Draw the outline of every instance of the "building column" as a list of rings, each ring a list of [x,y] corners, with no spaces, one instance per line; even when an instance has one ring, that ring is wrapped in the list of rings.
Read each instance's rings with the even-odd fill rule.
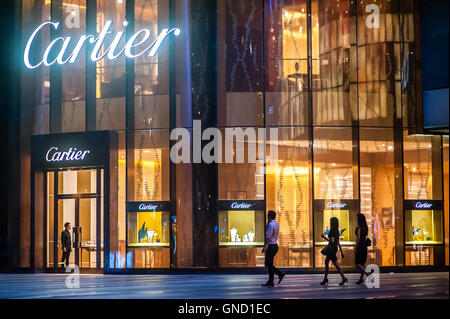
[[[200,0],[192,0],[191,5],[191,53],[192,97],[192,120],[201,120],[202,129],[217,126],[217,73],[216,69],[217,63],[216,33],[217,13],[216,1]],[[193,230],[193,266],[213,268],[218,266],[218,258],[217,235],[214,231],[217,224],[217,212],[215,206],[217,198],[217,163],[206,164],[201,161],[198,163],[193,163],[192,168]],[[192,149],[194,158],[200,150]],[[207,143],[202,143],[202,147]]]

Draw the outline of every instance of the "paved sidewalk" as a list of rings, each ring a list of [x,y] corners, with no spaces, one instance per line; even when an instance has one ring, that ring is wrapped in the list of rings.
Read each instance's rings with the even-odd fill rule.
[[[265,275],[241,274],[181,274],[147,275],[100,275],[84,274],[80,275],[80,288],[70,289],[66,288],[65,281],[68,275],[62,274],[0,274],[0,298],[148,298],[191,299],[198,298],[202,299],[215,298],[286,298],[290,299],[303,298],[443,298],[449,298],[449,273],[442,272],[438,273],[401,273],[381,274],[380,289],[369,289],[364,285],[354,285],[359,276],[355,274],[348,274],[349,282],[343,287],[339,287],[340,276],[332,273],[329,277],[329,287],[324,287],[319,285],[323,275],[311,274],[286,275],[281,285],[272,288],[259,286],[267,280]]]

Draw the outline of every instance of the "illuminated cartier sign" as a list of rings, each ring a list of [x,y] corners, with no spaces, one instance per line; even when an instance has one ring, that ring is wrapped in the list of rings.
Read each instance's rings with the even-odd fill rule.
[[[328,202],[326,206],[329,208],[343,208],[347,205],[344,203],[338,203]]]
[[[134,55],[134,48],[141,46],[150,38],[151,32],[147,29],[140,30],[130,37],[123,48],[117,48],[119,43],[124,35],[124,31],[120,31],[115,34],[110,46],[101,51],[102,46],[105,39],[108,34],[112,33],[110,29],[112,24],[112,20],[107,20],[101,32],[95,37],[92,35],[82,35],[71,53],[65,52],[71,41],[71,37],[58,37],[51,41],[45,50],[40,62],[34,65],[30,61],[29,55],[33,41],[38,33],[42,30],[47,27],[58,29],[60,22],[44,22],[34,30],[27,42],[24,53],[24,63],[27,68],[34,69],[42,64],[49,66],[55,63],[61,64],[70,63],[75,63],[86,41],[94,45],[90,58],[94,62],[98,61],[106,57],[111,60],[115,59],[124,53],[129,58],[135,58],[142,55],[148,51],[148,57],[154,57],[162,43],[171,32],[177,37],[181,32],[179,28],[163,29],[155,40],[146,46],[138,53]],[[55,52],[51,55],[56,57],[50,61],[50,56],[54,47],[59,41],[61,46],[59,52]]]
[[[157,207],[157,205],[151,204],[140,204],[139,206],[139,210],[155,210]]]
[[[432,203],[426,203],[428,202],[421,203],[423,202],[417,202],[415,205],[416,208],[430,208],[432,207]]]
[[[234,202],[231,204],[231,208],[236,209],[246,209],[251,207],[253,205],[249,203],[240,203]]]
[[[78,152],[76,148],[71,148],[67,151],[61,152],[57,149],[59,148],[54,146],[47,151],[46,156],[46,161],[49,162],[70,161],[76,161],[85,159],[86,155],[90,153],[90,151],[88,150],[78,150]]]

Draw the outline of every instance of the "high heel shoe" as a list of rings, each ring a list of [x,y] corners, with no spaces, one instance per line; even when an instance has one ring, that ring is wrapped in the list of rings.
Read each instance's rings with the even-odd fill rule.
[[[338,284],[341,286],[343,286],[347,281],[348,283],[348,279],[346,278],[345,278]]]
[[[359,279],[356,283],[358,285],[362,284],[364,281],[363,279]]]
[[[326,278],[324,279],[323,280],[321,283],[320,281],[320,285],[323,285],[328,284],[328,279]]]

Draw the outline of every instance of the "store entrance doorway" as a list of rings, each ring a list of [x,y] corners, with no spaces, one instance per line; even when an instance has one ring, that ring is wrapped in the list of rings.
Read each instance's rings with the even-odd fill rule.
[[[103,169],[99,168],[87,169],[48,171],[46,175],[47,187],[46,191],[47,203],[46,226],[47,230],[46,261],[48,270],[55,271],[65,269],[61,239],[61,234],[66,223],[70,223],[72,227],[69,231],[71,236],[71,251],[69,257],[69,265],[78,267],[81,272],[95,272],[103,270],[103,178]]]

